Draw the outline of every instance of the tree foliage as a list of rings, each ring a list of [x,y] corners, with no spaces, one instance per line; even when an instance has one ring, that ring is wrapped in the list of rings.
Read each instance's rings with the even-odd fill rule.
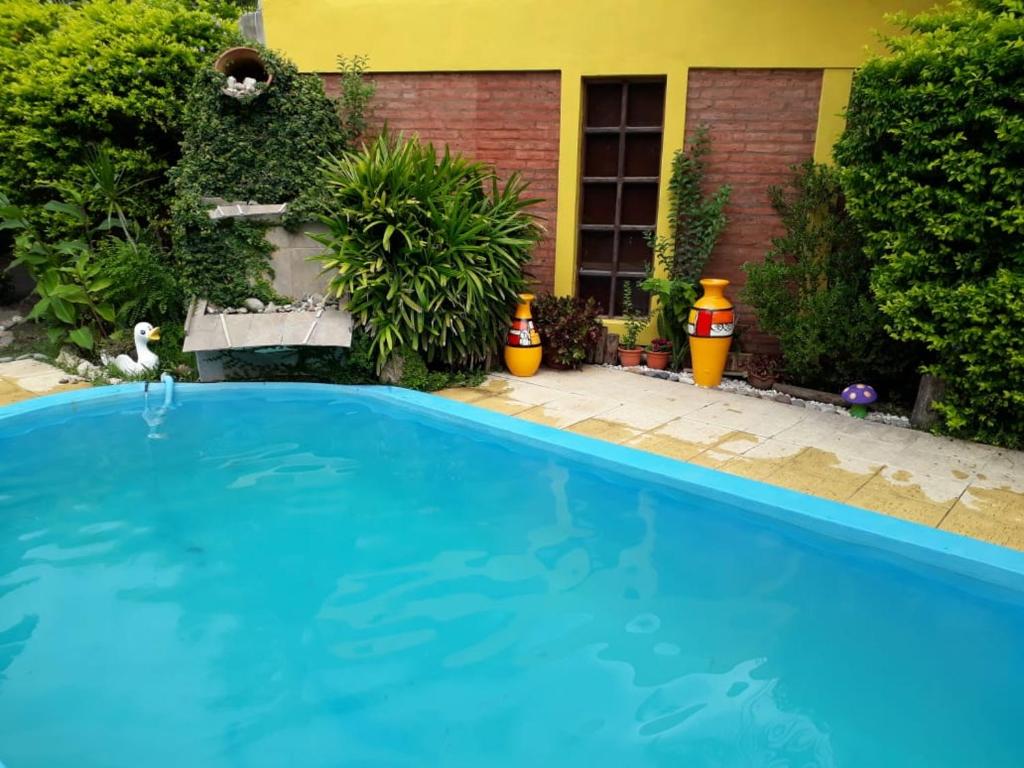
[[[938,406],[945,432],[1013,447],[1024,445],[1024,263],[1024,6],[1019,0],[986,0],[969,4],[960,2],[928,14],[900,19],[908,34],[888,40],[889,55],[871,60],[855,76],[846,130],[836,149],[851,214],[865,234],[865,249],[873,264],[872,287],[895,338],[923,343],[931,356],[929,370],[947,380],[946,395]]]
[[[886,398],[911,399],[916,386],[912,349],[889,338],[869,287],[871,266],[863,247],[863,238],[847,213],[838,174],[833,168],[809,162],[795,168],[789,185],[769,189],[770,199],[785,228],[785,234],[774,239],[764,261],[744,264],[747,279],[742,298],[754,308],[761,328],[779,338],[787,376],[799,384],[835,391],[855,382],[872,383]]]
[[[196,73],[209,65],[219,50],[238,41],[229,3],[206,0],[93,0],[72,4],[39,3],[35,0],[3,0],[0,4],[0,187],[16,204],[40,207],[52,197],[54,186],[85,177],[89,150],[103,146],[127,176],[152,182],[138,188],[130,201],[130,215],[157,219],[166,208],[165,172],[176,160],[184,126],[181,104]]]
[[[325,247],[323,266],[333,274],[331,289],[338,296],[347,296],[347,307],[358,324],[364,325],[372,339],[372,349],[379,368],[396,351],[406,347],[423,355],[426,362],[462,367],[479,365],[498,352],[519,292],[525,288],[523,270],[541,230],[527,209],[536,201],[525,197],[526,183],[516,174],[500,185],[492,168],[445,151],[439,157],[433,146],[383,133],[372,145],[325,162],[327,191],[323,220],[330,232],[320,238]]]

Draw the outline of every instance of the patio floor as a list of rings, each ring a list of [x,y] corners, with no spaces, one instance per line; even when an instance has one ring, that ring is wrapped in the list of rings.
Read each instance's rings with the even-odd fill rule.
[[[1024,550],[1024,452],[1011,451],[799,407],[588,365],[582,371],[542,371],[528,380],[504,374],[491,375],[481,387],[448,389],[437,394],[494,411],[851,504],[863,508]]]

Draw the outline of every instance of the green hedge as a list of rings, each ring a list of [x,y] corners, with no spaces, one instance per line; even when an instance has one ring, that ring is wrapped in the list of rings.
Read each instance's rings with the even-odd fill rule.
[[[93,0],[72,4],[42,4],[35,0],[6,0],[0,4],[0,187],[19,205],[41,206],[54,196],[54,188],[70,180],[86,179],[85,161],[92,146],[106,147],[116,165],[134,182],[147,181],[136,188],[128,215],[149,220],[166,212],[165,173],[176,160],[183,130],[182,109],[187,91],[199,69],[209,66],[218,51],[239,41],[232,4],[210,0]]]
[[[846,211],[838,172],[832,167],[809,162],[795,168],[788,186],[770,188],[769,197],[785,228],[785,234],[774,239],[764,261],[744,264],[747,279],[742,298],[756,310],[759,327],[779,338],[787,380],[803,385],[837,392],[853,382],[872,383],[884,399],[911,404],[917,387],[915,368],[917,350],[893,340],[887,333],[869,286],[871,265],[865,253],[863,238]]]
[[[872,60],[855,75],[846,130],[835,151],[853,217],[866,235],[866,251],[873,263],[872,286],[894,337],[924,343],[931,357],[929,370],[947,381],[946,395],[939,406],[944,432],[1012,447],[1024,446],[1024,246],[1024,26],[1024,6],[1017,0],[986,0],[901,20],[909,34],[888,40],[889,55]]]

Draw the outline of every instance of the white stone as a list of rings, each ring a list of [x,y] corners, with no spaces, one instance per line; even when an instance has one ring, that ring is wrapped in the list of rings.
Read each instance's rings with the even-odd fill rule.
[[[258,313],[263,311],[267,308],[260,299],[252,297],[244,300],[243,305],[249,311]]]

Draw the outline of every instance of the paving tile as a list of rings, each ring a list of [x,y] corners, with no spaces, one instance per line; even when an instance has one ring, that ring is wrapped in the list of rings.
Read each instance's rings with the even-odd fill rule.
[[[752,479],[770,482],[772,478],[784,468],[792,463],[795,459],[805,448],[794,444],[774,439],[770,439],[765,442],[755,446],[742,454],[732,458],[721,466],[724,471]]]
[[[657,403],[643,402],[645,403],[626,403],[618,406],[602,414],[601,418],[606,421],[613,422],[632,429],[637,433],[657,428],[677,418],[678,414],[674,413],[672,407],[665,407]]]
[[[621,402],[608,398],[592,397],[570,394],[541,405],[532,407],[518,414],[519,418],[558,428],[564,428],[576,423],[602,414],[619,406]]]
[[[726,426],[716,421],[706,421],[699,419],[703,411],[695,415],[682,417],[672,420],[652,431],[652,434],[664,435],[700,445],[704,448],[714,448],[734,454],[743,453],[766,441],[767,438],[745,431]]]
[[[1003,489],[1024,493],[1024,452],[1004,450],[1000,451],[979,468],[973,481],[973,485],[986,488]]]
[[[642,433],[637,429],[616,421],[612,421],[602,418],[590,418],[572,425],[566,428],[570,431],[614,443],[624,443]]]
[[[997,489],[983,488],[971,485],[941,523],[942,529],[1017,549],[1024,550],[1024,493]]]
[[[473,406],[483,408],[508,415],[514,415],[533,407],[531,404],[521,402],[503,395],[492,395],[469,401]]]
[[[712,402],[696,413],[690,414],[690,418],[698,418],[736,430],[741,430],[765,437],[772,437],[804,420],[806,416],[806,410],[779,403],[770,402],[742,396],[734,396],[734,399]]]
[[[668,435],[655,432],[647,432],[625,442],[631,447],[679,460],[688,460],[707,450],[707,446],[702,444],[688,441]]]
[[[32,359],[11,361],[7,363],[0,363],[0,377],[16,381],[21,378],[60,371],[61,370],[50,364]],[[66,375],[62,371],[62,375]]]
[[[23,389],[13,382],[5,379],[0,379],[0,406],[22,401],[35,396],[35,394]]]
[[[874,511],[934,527],[937,526],[956,501],[956,497],[943,501],[936,501],[921,491],[918,485],[895,485],[881,475],[873,477],[848,499],[848,503]]]
[[[477,388],[456,387],[442,390],[435,393],[438,396],[448,399],[466,403],[471,403],[489,396],[487,392]]]

